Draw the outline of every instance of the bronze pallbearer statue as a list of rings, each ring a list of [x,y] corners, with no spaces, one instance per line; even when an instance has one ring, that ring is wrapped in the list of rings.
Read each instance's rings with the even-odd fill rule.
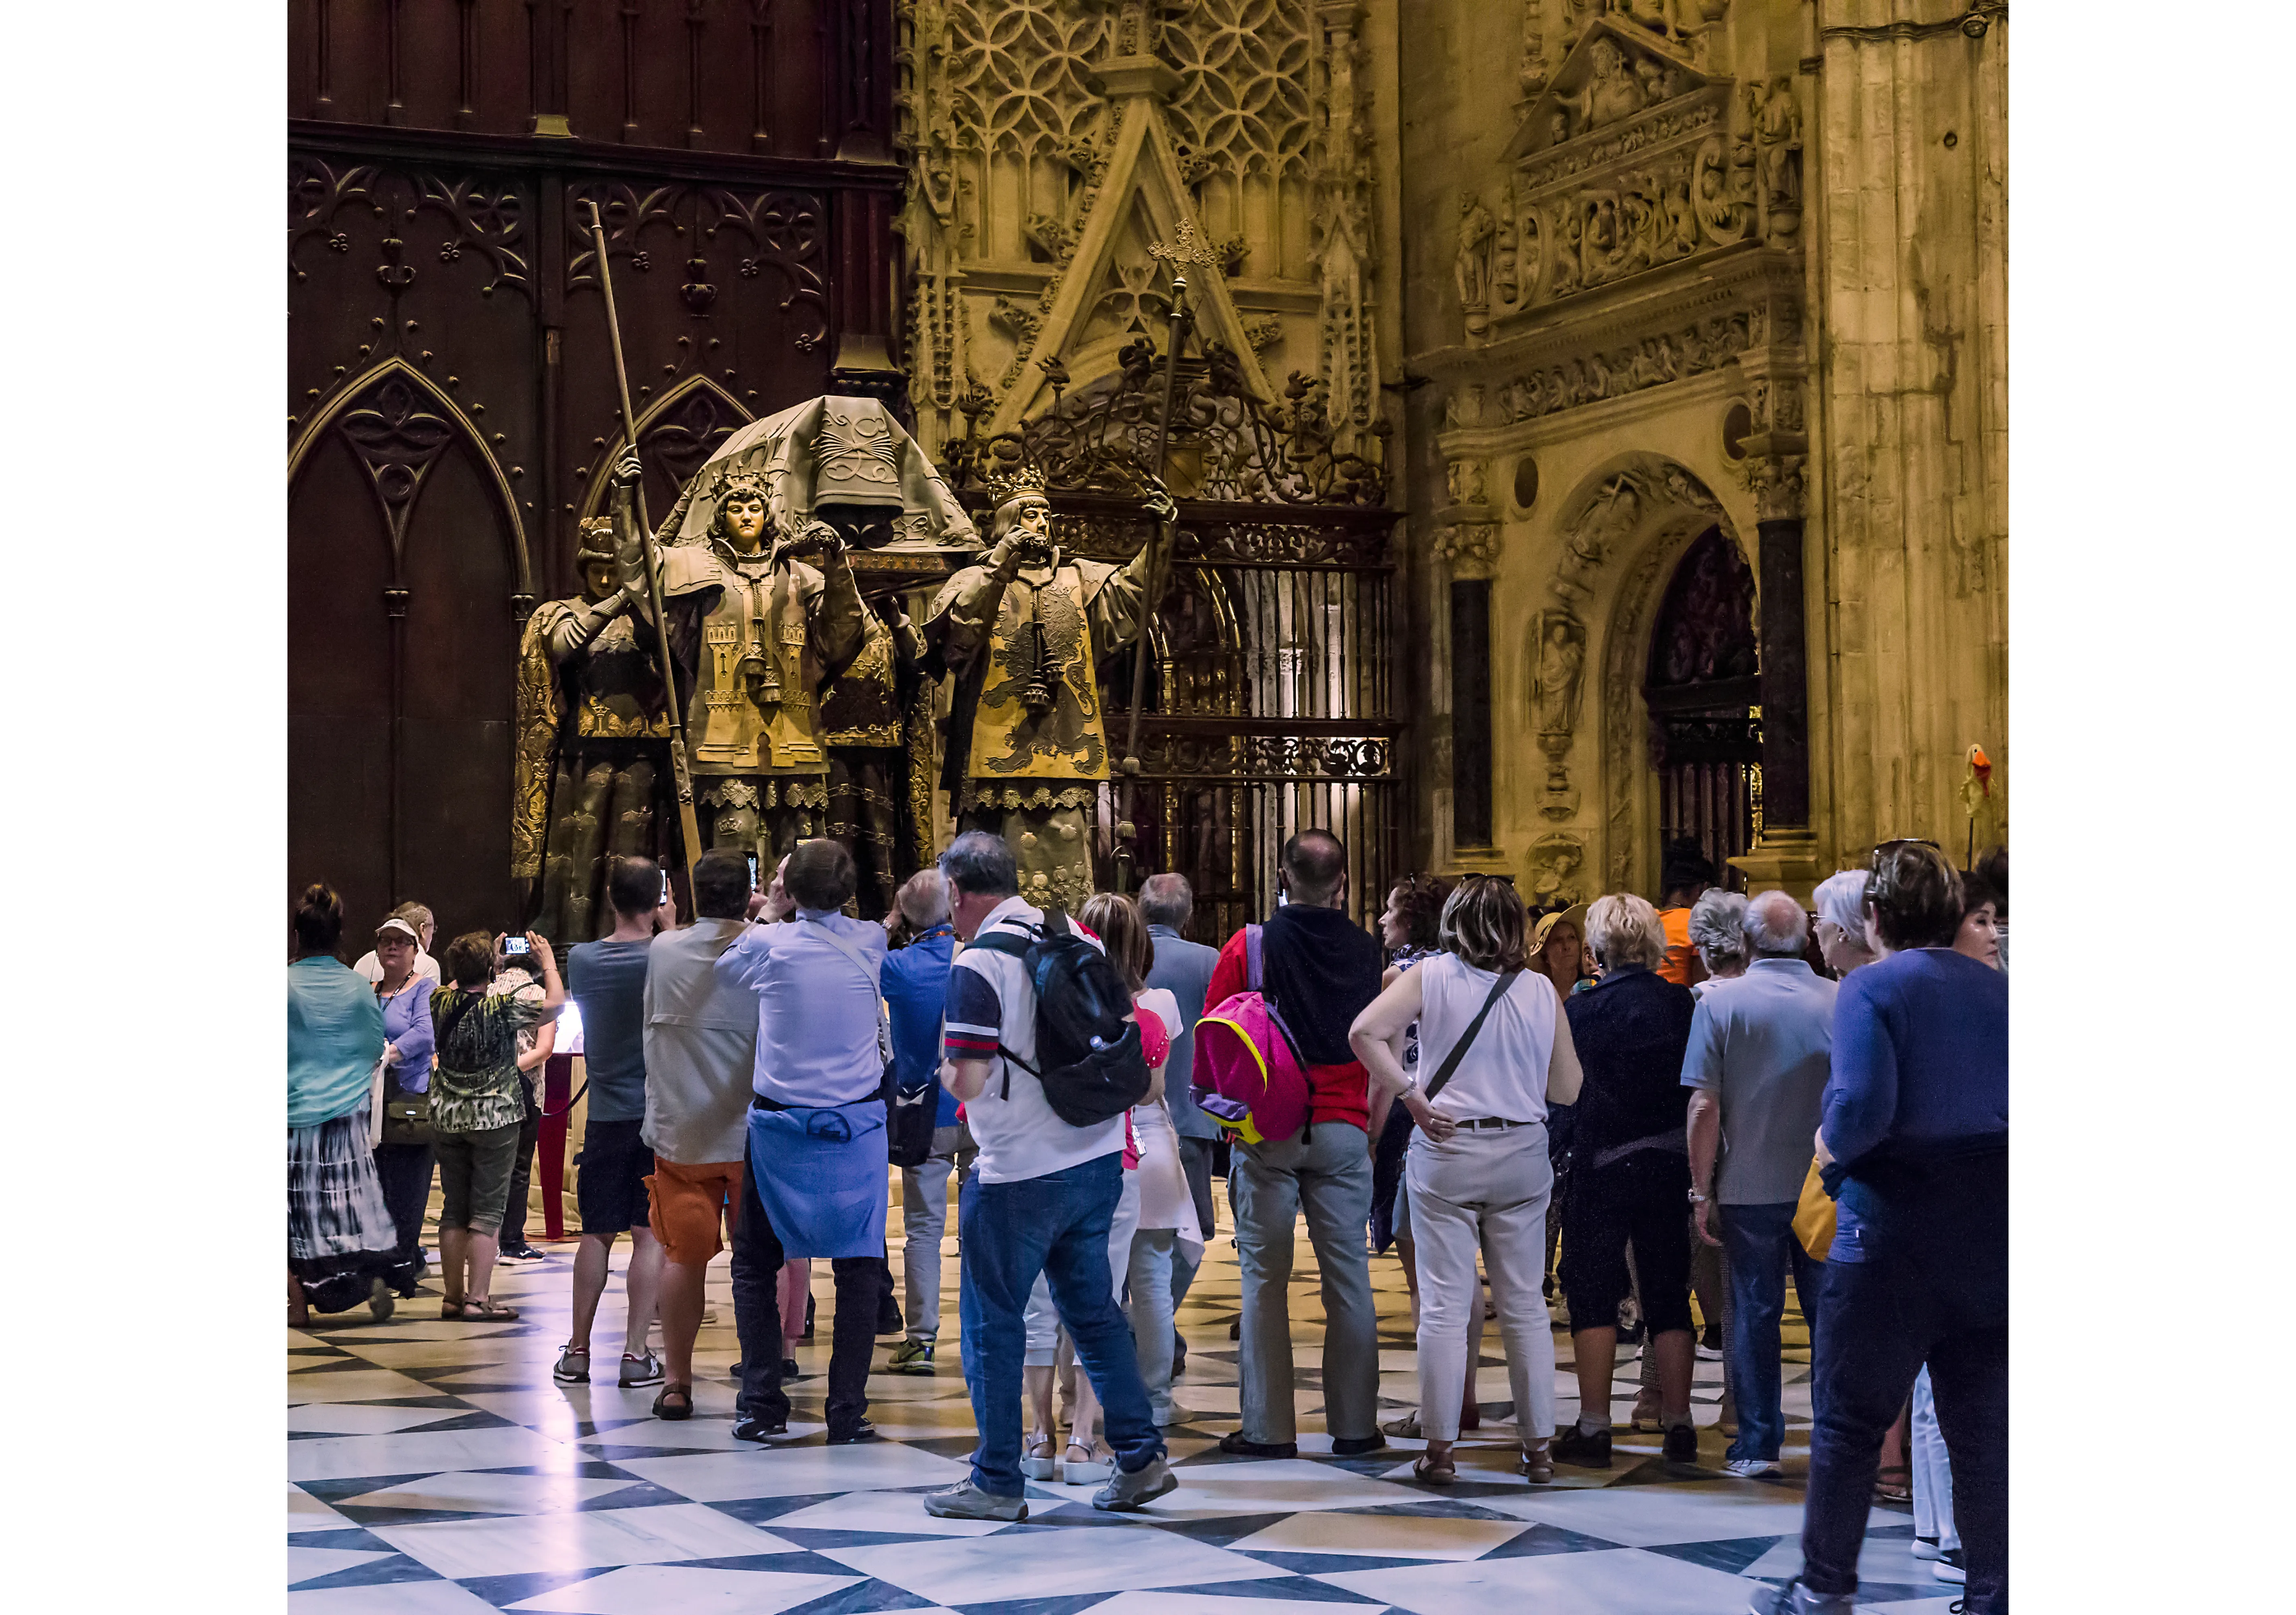
[[[1041,473],[1025,470],[1009,480],[994,481],[993,547],[984,560],[951,578],[934,600],[923,630],[929,645],[956,680],[943,775],[959,829],[988,829],[1005,836],[1020,865],[1025,898],[1078,910],[1095,889],[1089,833],[1098,786],[1110,778],[1109,746],[1097,686],[1098,664],[1135,639],[1152,548],[1168,540],[1177,511],[1160,485],[1145,504],[1160,531],[1132,562],[1121,567],[1066,556],[1053,541]]]
[[[584,521],[577,562],[584,594],[544,603],[529,619],[520,646],[512,840],[513,875],[543,883],[534,928],[562,946],[594,939],[612,923],[602,898],[607,854],[655,856],[667,804],[668,717],[660,657],[635,553],[619,556],[611,521]]]

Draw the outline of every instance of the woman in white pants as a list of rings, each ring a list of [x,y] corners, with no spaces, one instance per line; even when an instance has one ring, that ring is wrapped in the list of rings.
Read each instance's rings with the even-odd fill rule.
[[[1406,1162],[1405,1185],[1417,1249],[1421,1298],[1416,1346],[1425,1451],[1414,1473],[1433,1485],[1452,1482],[1472,1308],[1478,1305],[1477,1249],[1489,1276],[1515,1405],[1523,1474],[1535,1485],[1553,1480],[1550,1443],[1554,1425],[1555,1363],[1549,1316],[1542,1295],[1546,1208],[1554,1185],[1545,1125],[1548,1103],[1575,1103],[1582,1077],[1554,986],[1525,967],[1526,912],[1511,882],[1470,874],[1445,903],[1439,933],[1443,955],[1399,977],[1354,1021],[1349,1040],[1378,1089],[1399,1097],[1418,1124]],[[1406,1078],[1398,1057],[1403,1033],[1415,1019],[1420,1028],[1419,1084]]]

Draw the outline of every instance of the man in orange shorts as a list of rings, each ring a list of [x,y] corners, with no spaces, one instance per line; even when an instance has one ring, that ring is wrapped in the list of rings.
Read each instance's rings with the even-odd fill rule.
[[[693,1412],[693,1352],[703,1313],[705,1269],[738,1218],[758,1023],[754,998],[745,991],[721,989],[715,963],[743,931],[753,890],[748,859],[740,852],[718,849],[703,854],[693,868],[695,923],[655,938],[649,954],[644,989],[645,1113],[641,1137],[654,1153],[654,1173],[646,1178],[652,1228],[666,1256],[660,1301],[667,1372],[653,1412],[667,1420],[686,1420]]]

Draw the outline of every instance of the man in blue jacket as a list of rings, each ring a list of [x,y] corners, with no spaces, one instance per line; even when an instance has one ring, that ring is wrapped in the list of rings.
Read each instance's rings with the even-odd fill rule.
[[[1219,1129],[1192,1099],[1193,1030],[1205,1008],[1210,980],[1219,958],[1218,949],[1185,939],[1182,934],[1193,913],[1193,890],[1184,874],[1160,872],[1144,881],[1136,903],[1153,941],[1153,960],[1146,985],[1173,991],[1182,1016],[1182,1030],[1173,1041],[1165,1075],[1165,1097],[1178,1137],[1182,1164],[1202,1234],[1208,1242],[1218,1227],[1211,1184],[1214,1146]],[[1184,1299],[1195,1271],[1176,1250],[1172,1301],[1176,1309]],[[1185,1347],[1176,1334],[1175,1373],[1185,1365]]]
[[[1857,1605],[1858,1562],[1882,1439],[1925,1364],[1931,1374],[1939,1423],[1949,1451],[1954,1509],[1964,1547],[1968,1615],[2000,1615],[2007,1609],[2008,1354],[2008,985],[2003,973],[1952,948],[1963,912],[1959,877],[1931,842],[1891,841],[1874,850],[1864,901],[1868,944],[1883,956],[1844,979],[1837,994],[1817,1150],[1827,1185],[1838,1197],[1837,1233],[1828,1256],[1824,1320],[1818,1343],[1801,1574],[1782,1588],[1765,1586],[1752,1597],[1754,1615],[1851,1615]]]
[[[917,873],[897,895],[896,913],[914,932],[912,942],[889,955],[882,968],[882,988],[889,1008],[898,1085],[909,1093],[931,1086],[939,1098],[931,1155],[919,1166],[903,1168],[906,1337],[888,1358],[889,1372],[931,1374],[940,1315],[941,1249],[947,1215],[948,1179],[955,1170],[961,1185],[979,1152],[957,1116],[957,1101],[938,1080],[940,1024],[955,947],[945,880],[936,866]]]

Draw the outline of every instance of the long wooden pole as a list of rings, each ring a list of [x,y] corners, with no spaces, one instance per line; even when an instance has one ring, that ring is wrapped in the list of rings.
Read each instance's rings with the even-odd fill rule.
[[[642,478],[634,492],[643,544],[650,603],[660,648],[663,679],[671,721],[670,751],[682,846],[682,859],[688,875],[688,914],[695,898],[693,865],[701,851],[683,706],[680,701],[675,660],[668,635],[657,539],[647,513]],[[626,439],[631,453],[636,453],[638,435],[611,277],[606,235],[596,203],[590,201],[590,234],[606,312]]]
[[[1151,652],[1149,625],[1158,594],[1158,570],[1161,558],[1160,532],[1149,537],[1150,556],[1137,613],[1126,752],[1121,764],[1123,781],[1120,791],[1117,880],[1119,894],[1128,893],[1138,857],[1137,826],[1134,817],[1135,792],[1142,766],[1138,752],[1139,728]],[[1185,273],[1176,269],[1166,364],[1154,457],[1154,474],[1160,485],[1168,463],[1169,430],[1176,389],[1177,366],[1189,324]]]

